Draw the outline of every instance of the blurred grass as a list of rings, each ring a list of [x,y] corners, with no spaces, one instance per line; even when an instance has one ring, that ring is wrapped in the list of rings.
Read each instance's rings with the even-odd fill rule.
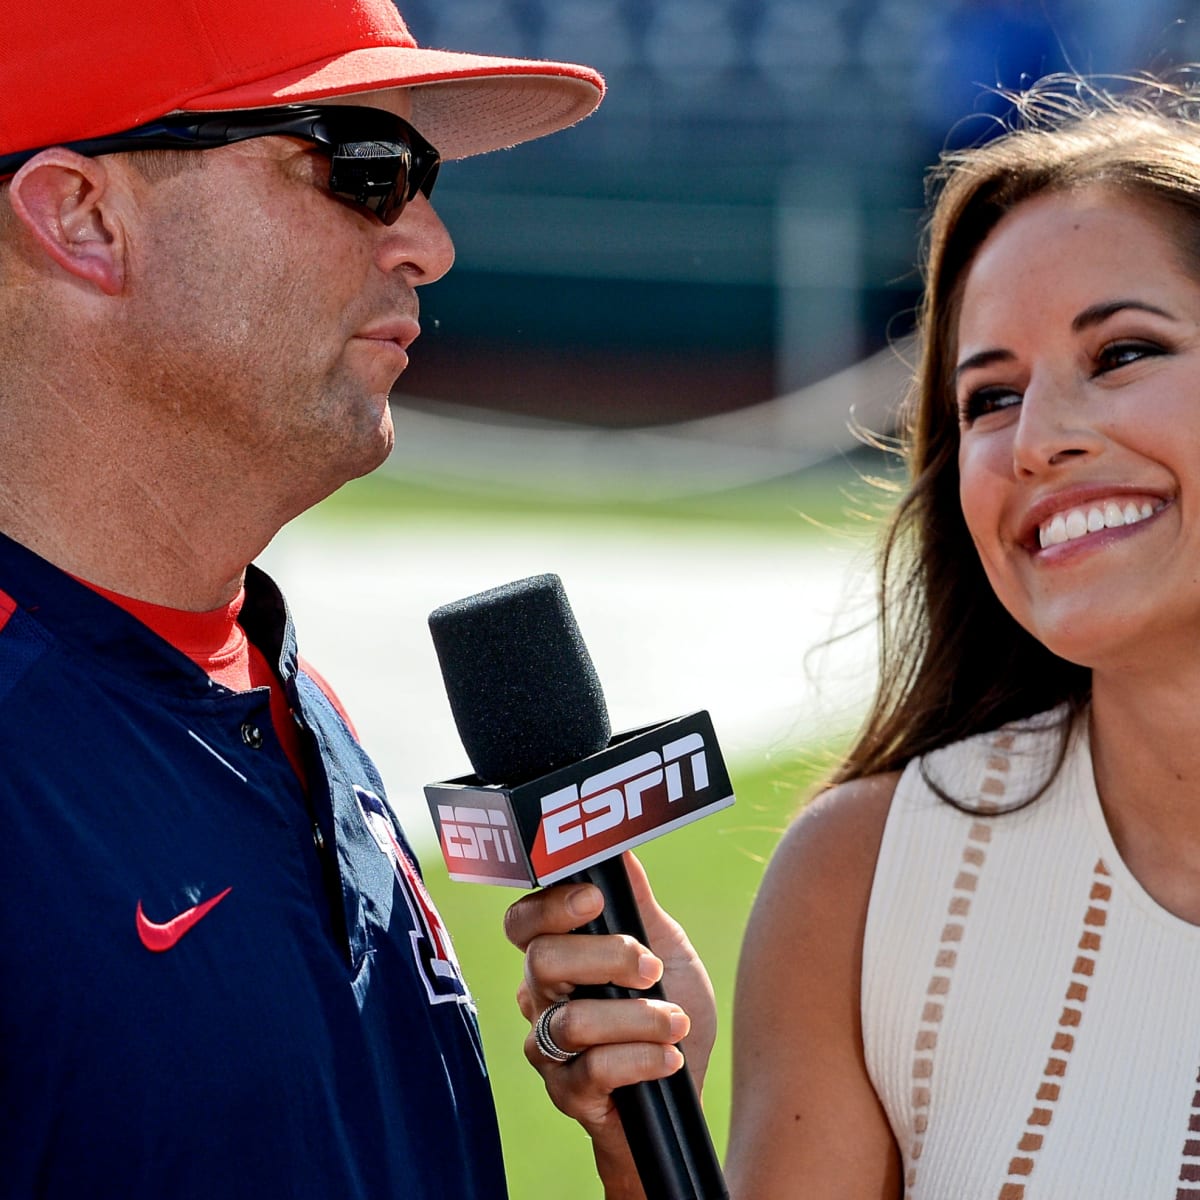
[[[708,967],[718,999],[719,1035],[705,1087],[705,1112],[718,1152],[723,1157],[727,1140],[730,1090],[730,1017],[739,944],[756,890],[774,845],[805,797],[832,764],[835,747],[799,748],[749,764],[729,764],[737,798],[734,806],[639,848],[660,903],[683,924]],[[511,1200],[590,1200],[602,1197],[588,1141],[580,1127],[552,1107],[538,1076],[524,1058],[522,1047],[528,1028],[516,1007],[515,996],[522,969],[521,955],[503,938],[502,918],[505,908],[522,893],[513,889],[451,883],[437,854],[425,856],[424,868],[431,892],[449,928],[477,1005],[500,1120]]]
[[[893,496],[877,481],[895,482],[898,468],[878,455],[858,455],[818,466],[786,479],[723,492],[665,500],[548,495],[511,489],[467,491],[407,481],[382,470],[347,485],[315,509],[311,518],[341,524],[417,519],[489,521],[670,523],[680,535],[703,537],[706,529],[786,539],[870,538],[885,521]],[[733,807],[639,848],[661,904],[682,922],[708,967],[718,999],[719,1033],[705,1088],[705,1113],[719,1154],[727,1144],[730,1089],[730,1019],[739,944],[759,881],[778,838],[816,782],[830,770],[839,746],[823,744],[764,751],[755,761],[729,764],[737,798]],[[451,883],[436,851],[423,855],[426,880],[445,919],[477,1003],[501,1127],[511,1200],[598,1200],[602,1195],[586,1136],[577,1125],[554,1109],[522,1051],[527,1028],[514,999],[522,970],[521,956],[503,937],[502,913],[520,893],[513,889]]]
[[[836,459],[784,479],[724,491],[666,499],[550,494],[506,488],[469,491],[406,480],[383,469],[348,484],[313,510],[312,518],[337,522],[391,520],[398,517],[433,516],[508,519],[514,516],[668,521],[696,526],[748,526],[799,536],[819,537],[842,531],[877,528],[891,506],[891,493],[879,481],[895,481],[897,466],[876,453]]]

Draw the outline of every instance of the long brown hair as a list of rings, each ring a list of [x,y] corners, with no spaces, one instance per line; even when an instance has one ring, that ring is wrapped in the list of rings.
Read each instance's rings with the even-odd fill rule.
[[[901,440],[910,479],[881,544],[879,568],[879,678],[873,704],[854,744],[830,782],[835,783],[897,768],[939,746],[1063,704],[1068,720],[1088,703],[1090,671],[1053,654],[1015,622],[993,594],[965,524],[959,500],[958,423],[952,382],[960,298],[966,273],[985,238],[1007,212],[1037,194],[1098,185],[1141,200],[1161,212],[1188,269],[1200,280],[1200,83],[1190,68],[1169,79],[1122,80],[1119,91],[1078,76],[1053,76],[1011,99],[1015,108],[1003,135],[981,146],[946,154],[930,176],[931,210],[923,250],[924,297],[919,319],[920,358],[903,414]]]

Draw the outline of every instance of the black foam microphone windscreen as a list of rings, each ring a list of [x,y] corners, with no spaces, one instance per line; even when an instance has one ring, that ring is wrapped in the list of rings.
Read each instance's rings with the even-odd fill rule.
[[[430,615],[429,623],[455,722],[474,771],[484,781],[512,784],[523,782],[594,754],[609,745],[611,726],[600,682],[558,576],[546,574],[512,582],[440,607]]]

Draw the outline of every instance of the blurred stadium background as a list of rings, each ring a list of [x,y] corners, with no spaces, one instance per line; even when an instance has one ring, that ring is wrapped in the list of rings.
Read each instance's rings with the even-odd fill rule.
[[[1122,72],[1200,57],[1200,33],[1189,18],[1196,5],[1158,0],[568,0],[405,0],[401,7],[419,42],[483,51],[586,60],[606,73],[611,90],[599,113],[566,135],[448,167],[437,199],[459,247],[456,270],[425,299],[432,320],[402,387],[403,396],[608,426],[638,427],[738,410],[822,379],[885,347],[890,335],[904,333],[916,292],[913,268],[925,168],[944,144],[983,137],[997,104],[984,90],[1070,67],[1089,72]]]
[[[646,849],[661,898],[689,927],[714,976],[725,1025],[704,1099],[716,1141],[724,1146],[728,1093],[728,1016],[739,935],[766,857],[826,749],[846,734],[868,693],[872,644],[868,635],[812,650],[869,614],[868,549],[881,506],[861,477],[896,475],[896,465],[860,446],[850,424],[885,432],[904,387],[926,169],[941,148],[984,139],[995,126],[995,85],[1013,87],[1051,72],[1124,73],[1200,60],[1200,3],[1160,0],[399,0],[410,29],[423,45],[591,62],[607,75],[611,92],[598,113],[576,129],[515,150],[446,166],[435,200],[459,247],[455,270],[422,293],[423,334],[394,397],[398,447],[387,466],[294,523],[264,555],[296,609],[304,651],[341,691],[405,818],[476,993],[501,1113],[513,1200],[598,1196],[585,1138],[551,1111],[519,1050],[524,1032],[513,1001],[520,961],[500,935],[507,890],[447,885],[421,798],[421,784],[465,771],[424,622],[435,605],[526,574],[561,573],[620,728],[707,706],[729,758],[739,804]]]

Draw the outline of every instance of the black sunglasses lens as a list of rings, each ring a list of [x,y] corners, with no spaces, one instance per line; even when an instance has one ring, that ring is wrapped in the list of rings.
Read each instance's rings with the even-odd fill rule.
[[[412,190],[410,197],[418,190],[428,199],[430,197],[439,172],[440,160],[435,154],[432,158],[414,164],[410,171],[410,186]]]
[[[412,161],[411,150],[403,143],[381,141],[346,142],[338,146],[331,159],[330,190],[339,197],[367,207],[377,214],[386,225],[398,218],[408,196],[409,178]]]

